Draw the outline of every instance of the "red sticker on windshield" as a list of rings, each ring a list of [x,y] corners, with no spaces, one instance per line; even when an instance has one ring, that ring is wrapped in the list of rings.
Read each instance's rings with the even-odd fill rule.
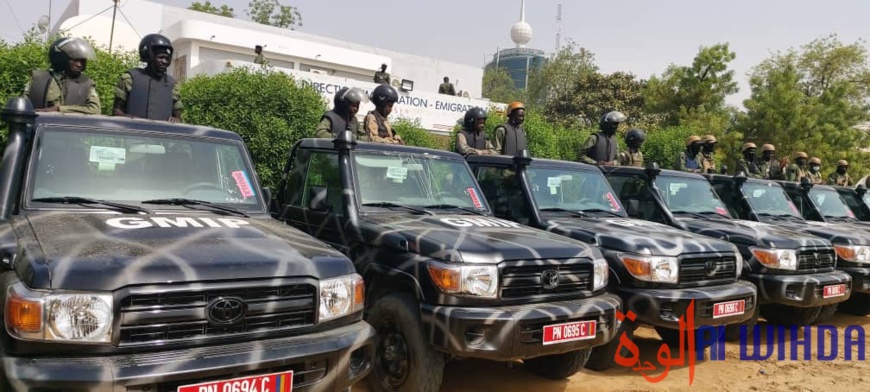
[[[799,215],[799,211],[798,210],[792,201],[789,201],[789,205],[791,209],[794,214]]]
[[[239,190],[243,198],[253,197],[255,194],[252,188],[251,183],[244,171],[235,171],[231,173],[231,174],[234,179]]]
[[[473,204],[476,209],[482,209],[483,207],[475,189],[473,187],[469,187],[466,191],[469,196],[471,199]]]
[[[855,217],[854,213],[850,210],[846,212],[850,218],[855,218]]]
[[[608,192],[605,196],[607,198],[611,205],[613,210],[616,211],[620,211],[620,207],[618,202],[616,200],[612,193]]]
[[[715,211],[716,213],[721,215],[728,216],[728,213],[726,209],[722,207],[715,207]]]

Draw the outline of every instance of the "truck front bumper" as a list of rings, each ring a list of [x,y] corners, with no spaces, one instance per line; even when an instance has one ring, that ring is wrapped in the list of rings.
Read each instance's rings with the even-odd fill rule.
[[[848,273],[838,270],[824,273],[797,275],[765,274],[747,274],[743,277],[757,286],[759,304],[778,304],[796,307],[813,307],[834,304],[847,300],[851,294],[852,286],[852,279]],[[824,292],[825,287],[845,284],[845,292],[841,295],[825,297]]]
[[[104,357],[48,358],[2,357],[4,374],[15,391],[39,390],[45,392],[104,392],[175,391],[178,386],[289,371],[294,371],[293,391],[341,391],[367,375],[372,366],[374,329],[368,324],[361,321],[353,324],[318,333],[283,338],[189,349]]]
[[[744,282],[736,282],[731,284],[681,289],[646,289],[626,287],[617,287],[617,291],[623,299],[626,310],[631,311],[637,315],[636,321],[660,327],[675,329],[679,329],[679,318],[686,314],[689,304],[694,300],[694,322],[695,326],[709,325],[713,326],[740,323],[751,318],[757,303],[757,291],[752,283]],[[743,312],[738,314],[719,316],[714,313],[714,307],[718,304],[722,304],[743,300]]]
[[[856,293],[870,293],[870,267],[854,267],[838,266],[837,269],[845,272],[851,276],[852,280],[852,291]]]
[[[425,334],[433,345],[443,352],[461,357],[504,361],[518,359],[524,359],[588,349],[605,344],[615,337],[618,327],[616,312],[622,310],[622,303],[617,295],[606,293],[590,298],[557,302],[487,308],[474,308],[422,305],[421,310]],[[595,335],[586,339],[543,344],[544,327],[577,321],[596,321]]]

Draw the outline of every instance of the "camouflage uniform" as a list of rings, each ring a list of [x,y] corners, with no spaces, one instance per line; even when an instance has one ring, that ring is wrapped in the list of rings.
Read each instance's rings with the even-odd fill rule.
[[[391,82],[391,78],[389,73],[384,71],[377,71],[374,76],[374,83],[376,83],[380,84],[385,83],[389,84]]]
[[[737,167],[735,173],[743,172],[747,177],[760,179],[764,176],[760,166],[755,162],[749,164],[745,158],[741,157],[737,162]]]
[[[77,113],[97,115],[101,113],[101,105],[99,97],[95,88],[93,87],[89,90],[87,100],[84,105],[65,105],[64,101],[64,95],[62,92],[62,82],[65,76],[63,74],[48,70],[52,77],[45,95],[46,107],[58,106],[59,111],[63,113]],[[24,96],[29,96],[31,87],[32,80],[25,85]]]
[[[258,53],[254,59],[254,63],[258,64],[265,65],[267,62],[264,55],[261,52],[259,55]]]
[[[455,89],[453,84],[448,82],[449,83],[442,83],[439,87],[439,93],[442,94],[451,95],[455,96],[456,94]]]
[[[359,140],[391,144],[404,144],[401,138],[392,128],[388,119],[375,110],[376,111],[370,111],[365,117],[363,122],[364,126],[358,133],[358,138]],[[384,137],[380,136],[379,129],[379,122],[382,123],[387,132],[390,136]]]
[[[823,184],[823,181],[821,172],[813,173],[809,171],[807,171],[807,176],[811,184]]]
[[[841,176],[836,172],[834,172],[829,175],[828,180],[829,185],[845,186],[847,187],[852,185],[853,183],[848,173]]]
[[[700,160],[699,164],[700,164],[702,173],[707,173],[711,168],[713,172],[716,172],[717,168],[716,164],[713,157],[713,153],[709,154],[702,152],[699,155]]]
[[[119,99],[122,103],[123,108],[125,104],[133,85],[133,77],[127,72],[122,73],[122,74],[118,84],[114,90],[115,98]],[[172,93],[172,112],[181,111],[183,106],[180,98],[179,87],[179,83],[177,83],[173,86]]]
[[[642,152],[638,150],[634,154],[629,151],[623,151],[618,154],[618,166],[626,166],[643,167],[643,163],[644,161]]]
[[[781,166],[777,160],[773,159],[766,162],[762,159],[758,161],[758,167],[764,179],[775,180],[785,180],[785,174]]]
[[[677,164],[675,166],[675,170],[683,171],[688,172],[700,172],[701,164],[699,157],[702,155],[699,153],[690,159],[689,156],[689,152],[684,150],[680,154]]]
[[[794,182],[801,182],[802,178],[806,177],[808,176],[808,172],[805,168],[801,168],[797,163],[793,163],[788,166],[786,173],[786,180]]]

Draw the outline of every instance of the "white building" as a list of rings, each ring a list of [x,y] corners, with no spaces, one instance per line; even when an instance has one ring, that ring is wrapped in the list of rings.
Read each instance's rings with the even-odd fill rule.
[[[141,37],[150,33],[160,33],[172,40],[175,51],[171,74],[180,81],[198,74],[216,74],[232,67],[253,66],[254,46],[261,45],[269,64],[297,78],[300,82],[312,84],[330,105],[335,91],[345,86],[360,87],[370,92],[374,87],[373,74],[383,64],[387,64],[393,85],[400,92],[401,100],[395,107],[393,116],[419,119],[424,127],[434,133],[447,134],[468,108],[474,106],[491,107],[489,100],[479,98],[481,94],[483,68],[443,61],[260,24],[245,20],[222,17],[142,0],[127,0],[120,2],[112,33],[113,3],[90,0],[72,0],[53,29],[66,31],[75,36],[88,37],[107,47],[111,44],[113,50],[135,50]],[[444,76],[448,76],[461,94],[457,96],[436,94]],[[360,117],[374,107],[370,104],[360,109]],[[412,83],[412,89],[400,89],[403,81]]]

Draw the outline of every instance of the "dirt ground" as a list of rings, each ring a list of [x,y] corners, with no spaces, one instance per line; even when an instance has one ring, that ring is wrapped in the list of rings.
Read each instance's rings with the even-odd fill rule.
[[[724,361],[710,361],[708,352],[706,361],[695,363],[693,384],[689,386],[689,366],[673,367],[665,379],[655,384],[646,381],[641,374],[620,366],[601,372],[584,370],[567,380],[559,381],[548,380],[527,372],[520,362],[510,364],[475,360],[448,362],[442,391],[459,392],[512,392],[517,391],[554,392],[618,391],[622,392],[669,391],[828,391],[835,390],[870,391],[870,347],[866,343],[864,349],[865,360],[860,361],[854,348],[851,362],[844,359],[844,330],[851,325],[859,325],[870,334],[870,317],[858,317],[838,313],[834,318],[823,324],[837,327],[838,357],[834,361],[817,361],[817,329],[812,329],[812,361],[803,361],[803,349],[799,345],[798,360],[791,361],[790,336],[785,338],[785,361],[777,360],[777,341],[774,342],[774,353],[769,359],[761,361],[740,360],[740,343],[726,343],[726,357]],[[656,353],[662,343],[653,328],[642,327],[635,333],[642,360],[656,363]],[[370,390],[364,380],[353,387],[354,392]],[[825,353],[830,354],[830,332],[822,331],[827,335]],[[662,373],[658,370],[647,373],[653,377]]]

